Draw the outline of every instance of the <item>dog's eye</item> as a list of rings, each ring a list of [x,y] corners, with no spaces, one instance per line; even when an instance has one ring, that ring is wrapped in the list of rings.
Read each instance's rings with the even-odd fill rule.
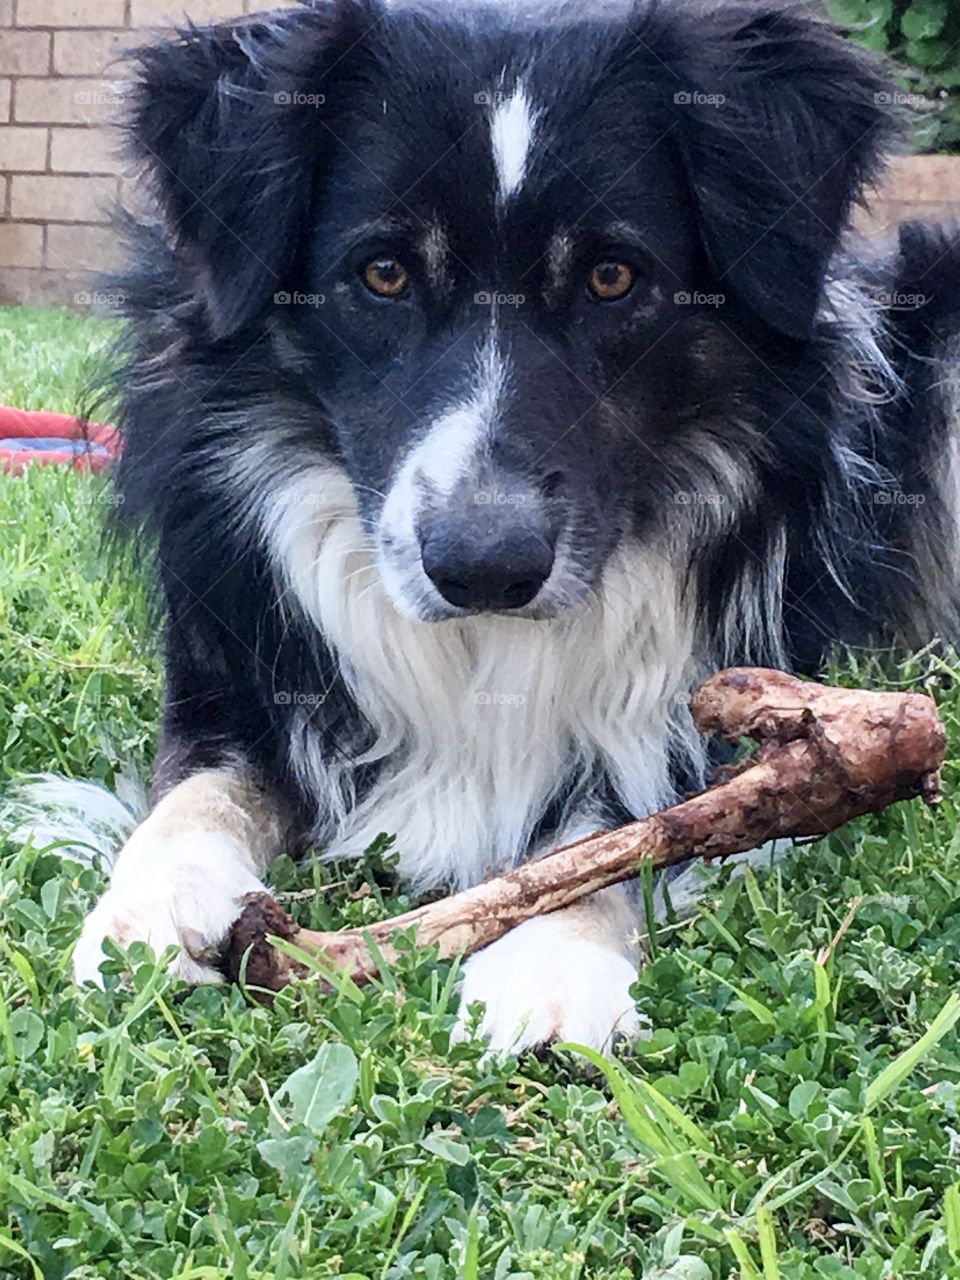
[[[392,258],[379,258],[368,263],[363,272],[363,278],[368,288],[379,296],[392,298],[401,295],[409,283],[409,274],[400,262]]]
[[[603,261],[594,266],[589,276],[588,285],[590,292],[597,298],[604,301],[619,299],[628,293],[634,282],[635,274],[633,268],[626,263],[615,261]]]

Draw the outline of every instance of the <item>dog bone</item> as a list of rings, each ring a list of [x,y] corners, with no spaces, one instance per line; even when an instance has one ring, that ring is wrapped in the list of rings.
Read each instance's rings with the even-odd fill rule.
[[[308,970],[272,946],[268,935],[278,935],[360,982],[378,973],[377,951],[388,963],[397,955],[392,939],[397,930],[413,930],[419,946],[437,944],[441,958],[452,958],[484,947],[527,919],[568,906],[591,893],[636,876],[644,859],[659,869],[696,857],[715,859],[746,851],[775,838],[823,836],[855,817],[919,795],[929,804],[938,802],[946,736],[932,699],[919,694],[852,690],[815,684],[774,670],[732,667],[706,680],[692,697],[691,712],[700,731],[735,741],[745,736],[756,740],[759,750],[718,784],[672,807],[615,830],[597,833],[532,860],[475,887],[366,928],[321,933],[299,928],[268,894],[249,895],[231,936],[225,961],[228,977],[273,992]]]

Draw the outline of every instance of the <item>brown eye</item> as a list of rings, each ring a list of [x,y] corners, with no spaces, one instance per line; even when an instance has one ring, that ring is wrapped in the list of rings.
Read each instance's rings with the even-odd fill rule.
[[[635,274],[633,268],[626,263],[614,261],[602,261],[592,268],[587,286],[595,297],[602,300],[615,300],[625,296],[633,285]]]
[[[383,297],[397,297],[405,290],[409,282],[408,271],[394,258],[379,258],[368,263],[363,272],[363,277],[367,286],[373,293]]]

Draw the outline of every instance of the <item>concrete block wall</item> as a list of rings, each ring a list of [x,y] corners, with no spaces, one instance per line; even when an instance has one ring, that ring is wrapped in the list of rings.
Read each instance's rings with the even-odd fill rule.
[[[112,207],[125,182],[110,121],[123,106],[124,89],[123,50],[160,35],[187,13],[197,22],[215,21],[268,7],[262,0],[133,0],[0,0],[0,303],[63,303],[80,308],[97,304],[91,292],[97,273],[112,264],[117,242],[109,226]],[[269,0],[269,7],[278,8],[295,0]]]
[[[891,163],[885,182],[872,196],[868,209],[859,219],[861,227],[872,237],[890,235],[900,222],[910,219],[956,221],[960,228],[960,156],[918,156],[899,158]]]

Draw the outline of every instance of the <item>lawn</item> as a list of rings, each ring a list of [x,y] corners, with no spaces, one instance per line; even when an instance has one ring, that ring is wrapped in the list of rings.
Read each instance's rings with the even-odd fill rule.
[[[777,868],[740,883],[715,883],[695,918],[660,927],[635,992],[654,1034],[601,1073],[573,1051],[488,1064],[476,1043],[450,1047],[456,969],[415,951],[368,989],[288,990],[268,1010],[228,987],[185,990],[135,948],[132,990],[78,991],[69,982],[69,953],[83,914],[102,887],[103,875],[10,840],[7,819],[0,858],[0,1277],[276,1280],[335,1276],[369,1280],[671,1280],[960,1277],[960,1051],[955,1030],[960,980],[960,837],[956,833],[960,696],[952,669],[928,654],[887,675],[847,664],[839,675],[850,683],[892,679],[936,694],[953,741],[941,810],[905,805],[789,855]],[[6,778],[44,769],[103,779],[150,761],[161,679],[154,634],[134,569],[102,558],[98,530],[110,496],[101,480],[40,470],[0,481],[0,731]],[[70,411],[111,326],[58,313],[0,312],[0,402]],[[273,882],[302,922],[321,929],[374,920],[408,905],[389,885],[389,853],[346,868],[278,863]],[[837,946],[826,951],[852,906],[859,907]]]

